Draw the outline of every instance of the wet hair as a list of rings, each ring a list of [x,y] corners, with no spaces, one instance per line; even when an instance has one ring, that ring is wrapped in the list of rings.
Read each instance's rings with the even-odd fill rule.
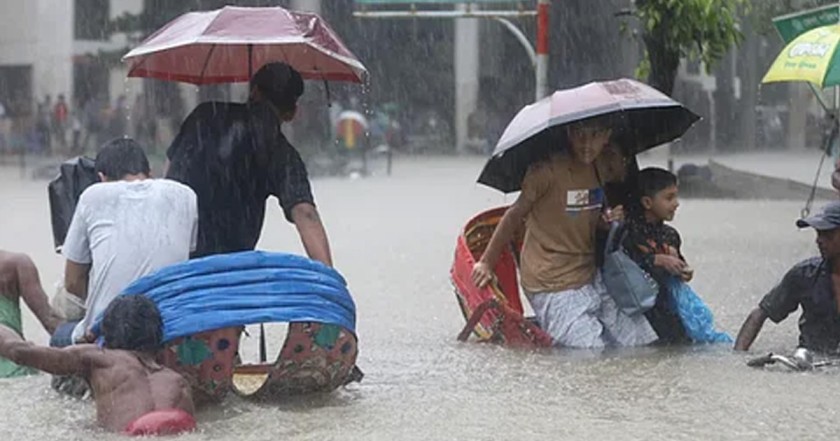
[[[110,303],[104,313],[102,324],[102,335],[104,339],[104,346],[109,349],[118,349],[142,352],[156,352],[162,347],[163,339],[163,330],[162,319],[157,305],[144,295],[125,295],[118,297]]]
[[[259,90],[264,99],[271,103],[281,112],[290,112],[296,109],[297,101],[304,92],[304,83],[301,74],[296,70],[287,64],[280,62],[274,62],[262,66],[252,77],[250,81],[250,86]]]
[[[638,182],[637,189],[639,199],[646,196],[651,198],[661,191],[673,186],[677,185],[677,177],[672,173],[664,169],[654,167],[650,167],[639,171],[637,178]]]
[[[150,167],[148,159],[142,148],[137,142],[130,138],[116,138],[105,143],[100,149],[95,160],[95,171],[104,175],[110,179],[121,179],[127,175],[144,174],[148,176],[150,173]]]

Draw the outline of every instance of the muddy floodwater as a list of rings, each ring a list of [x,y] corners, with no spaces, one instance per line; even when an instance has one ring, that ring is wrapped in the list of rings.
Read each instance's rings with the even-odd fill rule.
[[[326,178],[313,181],[317,200],[330,235],[337,268],[347,277],[358,309],[359,365],[366,375],[362,382],[327,395],[292,399],[276,405],[254,404],[231,398],[223,406],[198,413],[200,431],[177,438],[184,440],[408,440],[709,439],[758,440],[821,439],[836,436],[840,409],[840,380],[834,372],[797,374],[774,370],[758,371],[745,366],[747,355],[734,353],[726,346],[671,349],[648,348],[593,354],[581,351],[530,353],[454,340],[463,323],[448,277],[456,236],[467,219],[480,210],[513,201],[473,182],[483,164],[481,158],[411,158],[396,161],[393,175],[354,180]],[[813,232],[793,228],[803,202],[683,200],[674,225],[682,232],[685,256],[696,272],[693,284],[715,313],[720,328],[734,335],[746,315],[792,264],[816,252]],[[90,440],[122,438],[94,428],[92,403],[61,398],[49,388],[48,375],[0,381],[0,440]],[[39,267],[45,288],[51,295],[64,261],[53,252],[45,181],[22,179],[17,169],[0,167],[0,248],[29,253]],[[259,249],[301,252],[297,236],[272,199]],[[767,324],[752,352],[790,351],[796,344],[796,316],[779,325]],[[28,311],[24,315],[26,337],[45,344],[46,336]],[[245,356],[256,360],[256,338],[245,339]],[[282,327],[272,326],[270,343],[279,344]]]

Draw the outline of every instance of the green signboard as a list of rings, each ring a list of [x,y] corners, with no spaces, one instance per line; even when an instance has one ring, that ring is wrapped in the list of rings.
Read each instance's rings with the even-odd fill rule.
[[[794,13],[774,18],[773,23],[785,43],[788,43],[803,33],[815,28],[822,26],[840,23],[840,8],[837,4]]]

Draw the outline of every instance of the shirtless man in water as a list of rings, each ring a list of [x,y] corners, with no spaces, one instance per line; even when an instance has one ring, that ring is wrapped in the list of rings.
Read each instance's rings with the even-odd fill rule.
[[[25,341],[15,331],[0,325],[0,354],[22,365],[29,366],[57,375],[79,375],[90,383],[97,408],[98,424],[109,431],[136,434],[156,434],[177,432],[195,429],[194,407],[189,386],[183,377],[174,371],[158,364],[155,360],[156,354],[161,347],[163,334],[161,317],[156,305],[145,296],[121,296],[114,300],[105,311],[101,329],[105,348],[92,344],[83,344],[62,348],[40,347]]]

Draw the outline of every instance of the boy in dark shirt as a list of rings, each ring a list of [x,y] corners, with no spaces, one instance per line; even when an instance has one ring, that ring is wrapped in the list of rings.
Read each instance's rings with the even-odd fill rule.
[[[669,277],[676,276],[687,282],[691,280],[693,273],[681,253],[681,239],[677,230],[664,223],[672,220],[679,205],[677,179],[675,175],[663,169],[655,168],[646,168],[638,173],[638,203],[631,207],[626,227],[626,234],[623,243],[625,249],[633,260],[656,280],[659,286],[659,293],[654,307],[645,314],[658,336],[660,343],[669,344],[690,343],[689,339],[677,313],[667,287]]]

